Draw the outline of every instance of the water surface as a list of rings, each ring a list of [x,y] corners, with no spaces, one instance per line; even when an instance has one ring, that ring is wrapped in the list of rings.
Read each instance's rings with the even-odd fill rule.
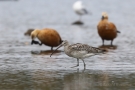
[[[129,1],[125,0],[120,1],[116,0],[111,1],[105,0],[87,0],[83,1],[86,6],[87,10],[93,14],[83,16],[82,20],[85,24],[80,26],[76,25],[70,25],[75,21],[80,18],[74,13],[72,9],[72,4],[77,0],[56,0],[58,1],[50,0],[20,0],[18,1],[0,1],[0,49],[0,89],[11,90],[11,89],[16,90],[64,90],[127,90],[134,90],[135,86],[135,44],[134,40],[135,36],[134,34],[135,12],[133,12],[135,9],[134,0]],[[97,25],[101,17],[101,13],[104,11],[108,12],[109,16],[109,20],[116,24],[117,28],[121,32],[118,36],[114,41],[115,48],[110,50],[105,54],[95,56],[85,59],[86,66],[86,70],[83,69],[83,64],[80,59],[80,66],[75,68],[70,68],[78,63],[76,59],[66,56],[63,51],[63,48],[60,49],[61,52],[55,53],[50,59],[50,47],[34,45],[30,45],[31,40],[29,36],[24,36],[24,33],[30,28],[39,28],[39,29],[47,27],[56,29],[64,40],[68,40],[71,44],[76,43],[85,43],[95,47],[99,47],[103,44],[101,40],[97,33]],[[109,44],[111,43],[106,41],[105,44]]]

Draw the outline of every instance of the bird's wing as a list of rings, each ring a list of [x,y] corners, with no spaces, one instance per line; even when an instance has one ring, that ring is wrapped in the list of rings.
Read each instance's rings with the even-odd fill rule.
[[[108,25],[109,30],[111,28],[115,29],[117,32],[117,29],[114,23],[110,22],[107,23]]]
[[[69,48],[75,51],[78,51],[90,53],[102,53],[104,50],[98,48],[92,47],[86,44],[77,43],[77,44],[70,45]]]
[[[88,14],[88,11],[84,8],[82,8],[82,11],[86,14]]]
[[[113,26],[111,27],[114,27],[117,33],[120,33],[120,31],[118,31],[115,25],[113,25],[115,24],[111,22],[109,23]]]

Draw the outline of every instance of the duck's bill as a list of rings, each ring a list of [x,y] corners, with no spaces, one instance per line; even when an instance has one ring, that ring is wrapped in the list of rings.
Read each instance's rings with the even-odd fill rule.
[[[104,18],[104,16],[102,16],[101,19],[102,21]]]
[[[34,44],[34,40],[32,40],[31,43],[32,46]]]
[[[31,41],[31,45],[34,44],[39,44],[39,45],[41,44],[37,41],[33,40]]]
[[[60,45],[51,53],[50,58],[53,54],[53,53],[61,47],[64,45],[62,44]]]

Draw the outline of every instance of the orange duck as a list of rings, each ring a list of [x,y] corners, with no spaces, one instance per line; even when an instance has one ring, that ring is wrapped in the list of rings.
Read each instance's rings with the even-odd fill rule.
[[[103,44],[104,46],[104,40],[111,40],[111,47],[113,44],[113,40],[117,37],[117,33],[120,33],[120,31],[118,31],[116,27],[113,23],[108,21],[108,16],[106,12],[103,12],[102,15],[101,21],[99,22],[97,27],[99,36],[101,37]]]
[[[38,30],[40,29],[35,29],[31,34],[32,41],[31,44],[37,44],[41,45],[44,44],[51,47],[51,50],[53,50],[53,47],[56,47],[62,43],[62,42],[61,38],[59,34],[56,30],[48,28],[44,28],[46,29]],[[38,43],[40,42],[33,40],[37,37],[41,42],[42,43]]]

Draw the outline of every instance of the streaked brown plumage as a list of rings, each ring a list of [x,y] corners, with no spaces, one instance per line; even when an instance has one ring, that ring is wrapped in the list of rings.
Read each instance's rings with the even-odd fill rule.
[[[40,45],[44,44],[51,47],[51,50],[53,50],[53,47],[56,47],[62,43],[62,42],[61,38],[59,34],[56,30],[49,28],[44,28],[46,29],[38,30],[40,29],[36,29],[31,33],[32,43],[30,44],[36,43],[34,44],[39,44]],[[34,41],[34,37],[35,39],[37,37],[41,42],[41,44],[40,44],[36,41]]]
[[[90,46],[86,44],[77,43],[75,44],[70,45],[68,41],[66,40],[64,40],[60,46],[58,46],[56,50],[61,47],[64,46],[64,50],[65,54],[69,56],[70,57],[76,58],[77,60],[77,65],[75,66],[79,66],[79,59],[81,59],[82,60],[84,64],[84,69],[86,65],[84,59],[95,55],[101,54],[107,51],[99,48],[98,48]],[[52,55],[55,51],[50,55],[51,58]]]
[[[111,45],[114,45],[112,44],[114,39],[117,37],[117,33],[121,33],[118,31],[117,30],[117,29],[115,25],[111,22],[108,21],[108,16],[106,12],[103,12],[102,14],[102,18],[100,22],[98,23],[97,27],[99,36],[101,37],[103,44],[104,46],[104,40],[111,40]]]

